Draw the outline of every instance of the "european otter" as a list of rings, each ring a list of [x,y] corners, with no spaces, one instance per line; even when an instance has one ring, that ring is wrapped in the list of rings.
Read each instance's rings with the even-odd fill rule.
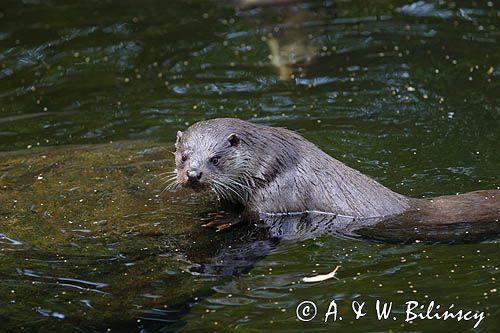
[[[403,217],[413,225],[424,224],[444,224],[468,222],[498,221],[500,217],[500,190],[479,191],[455,196],[444,196],[431,199],[410,198],[392,191],[369,177],[333,158],[295,132],[286,129],[263,126],[232,118],[220,118],[195,123],[184,132],[177,132],[175,159],[176,163],[176,179],[180,185],[195,189],[208,187],[216,193],[221,201],[242,206],[244,214],[255,217],[264,214],[304,212],[325,213],[358,220],[387,221],[399,216]]]

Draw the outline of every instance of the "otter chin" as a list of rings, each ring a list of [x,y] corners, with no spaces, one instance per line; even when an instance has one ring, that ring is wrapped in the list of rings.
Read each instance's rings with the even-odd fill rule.
[[[425,199],[411,198],[395,192],[356,170],[351,168],[322,151],[316,146],[295,132],[282,128],[263,126],[232,118],[220,118],[195,123],[183,132],[178,132],[175,146],[176,180],[180,185],[196,190],[208,188],[215,192],[221,202],[232,204],[243,209],[243,215],[256,216],[264,214],[306,212],[325,213],[356,219],[371,218],[383,218],[379,221],[397,221],[399,216],[406,220],[411,216],[412,225],[429,224],[445,225],[454,223],[497,222],[500,218],[500,190],[489,190]]]

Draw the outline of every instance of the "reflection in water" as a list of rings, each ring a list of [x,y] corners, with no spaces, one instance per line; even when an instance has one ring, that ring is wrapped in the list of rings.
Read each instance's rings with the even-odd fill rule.
[[[269,233],[271,237],[276,237],[287,240],[306,240],[328,235],[342,236],[355,238],[361,236],[355,232],[364,227],[370,227],[380,222],[383,218],[366,218],[362,219],[346,216],[325,213],[313,212],[305,212],[301,213],[275,214],[261,214],[262,223],[269,229]]]
[[[463,242],[477,242],[489,239],[499,239],[499,223],[494,221],[488,221],[468,223],[438,224],[426,224],[425,219],[407,214],[376,218],[356,218],[319,212],[305,212],[303,213],[275,214],[261,214],[261,221],[262,225],[268,232],[270,237],[285,240],[301,241],[313,239],[320,237],[331,236],[353,240],[362,238],[370,240],[399,243],[426,242],[458,243]]]
[[[283,39],[280,39],[272,37],[266,41],[270,49],[271,53],[270,57],[272,65],[276,67],[279,74],[278,76],[280,80],[287,80],[293,78],[296,71],[302,72],[304,67],[310,64],[318,47],[316,47],[307,45],[307,41],[305,36],[293,36],[293,41],[285,45]],[[296,68],[300,63],[300,67]]]
[[[250,238],[246,238],[244,244],[231,245],[221,249],[207,262],[200,264],[196,264],[189,268],[189,271],[193,274],[199,274],[204,277],[233,276],[237,276],[249,270],[258,260],[263,258],[270,253],[273,248],[278,244],[279,238],[272,237],[264,240],[258,240]]]
[[[286,1],[241,1],[240,8],[246,9],[252,8],[251,15],[242,10],[239,15],[246,17],[257,26],[270,51],[269,60],[276,69],[280,80],[289,80],[298,75],[304,77],[306,68],[310,65],[318,54],[322,29],[318,28],[327,24],[334,16],[334,1],[317,2],[313,1],[308,2]],[[254,7],[259,7],[257,14]]]

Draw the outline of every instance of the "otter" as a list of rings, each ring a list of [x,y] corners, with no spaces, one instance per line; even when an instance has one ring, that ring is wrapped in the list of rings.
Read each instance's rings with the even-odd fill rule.
[[[477,222],[497,222],[500,218],[500,190],[479,191],[450,196],[444,196],[428,199],[413,198],[394,192],[371,178],[335,159],[295,132],[284,128],[264,126],[233,118],[219,118],[195,123],[183,132],[178,131],[175,147],[175,183],[196,190],[208,188],[215,192],[221,202],[240,207],[243,217],[254,218],[267,214],[291,214],[308,212],[318,214],[327,214],[359,221],[371,221],[370,225],[392,222],[411,221],[406,227],[425,225],[441,225]]]

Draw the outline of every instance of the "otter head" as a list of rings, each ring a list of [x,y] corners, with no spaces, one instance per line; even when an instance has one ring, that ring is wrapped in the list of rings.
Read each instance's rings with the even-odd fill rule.
[[[238,202],[244,201],[249,188],[248,177],[245,167],[249,159],[245,145],[240,134],[226,127],[213,126],[210,122],[200,122],[190,127],[184,132],[178,132],[175,146],[176,150],[175,155],[177,181],[182,186],[197,190],[205,188],[210,188],[217,194],[219,198],[227,201]]]

